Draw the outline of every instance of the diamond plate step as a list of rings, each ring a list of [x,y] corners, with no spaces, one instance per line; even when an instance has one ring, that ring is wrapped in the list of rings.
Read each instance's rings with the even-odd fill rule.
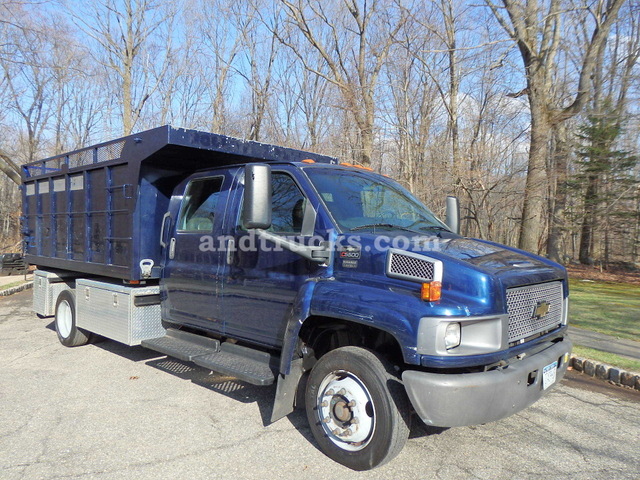
[[[193,361],[194,357],[215,353],[220,349],[220,342],[217,340],[173,329],[168,329],[166,336],[144,340],[140,343],[143,347],[148,348],[184,361]]]
[[[233,376],[245,382],[260,386],[267,386],[273,384],[275,378],[274,371],[271,366],[277,363],[277,359],[273,359],[270,354],[234,344],[226,343],[222,343],[220,352],[198,356],[193,359],[194,363],[205,368],[221,373]]]
[[[141,341],[142,346],[181,360],[191,362],[219,373],[226,374],[255,385],[266,386],[274,384],[276,367],[279,360],[268,353],[231,343],[221,343],[217,340],[169,328],[165,336]]]

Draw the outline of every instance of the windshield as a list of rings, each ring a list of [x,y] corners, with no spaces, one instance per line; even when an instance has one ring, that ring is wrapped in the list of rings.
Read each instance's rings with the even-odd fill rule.
[[[334,219],[343,230],[349,231],[380,228],[399,229],[414,231],[421,233],[436,230],[449,230],[430,211],[407,191],[394,182],[386,181],[373,175],[334,169],[306,168],[305,170]]]

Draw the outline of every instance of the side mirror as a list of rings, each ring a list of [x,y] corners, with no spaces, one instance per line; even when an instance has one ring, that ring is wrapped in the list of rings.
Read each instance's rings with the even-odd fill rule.
[[[458,198],[453,196],[448,196],[446,200],[446,218],[445,222],[449,229],[455,233],[459,235],[460,227],[459,223],[460,215],[460,210]]]
[[[242,218],[243,227],[247,229],[267,229],[271,226],[272,220],[272,194],[271,169],[269,165],[259,164],[249,164],[245,166],[244,195]]]

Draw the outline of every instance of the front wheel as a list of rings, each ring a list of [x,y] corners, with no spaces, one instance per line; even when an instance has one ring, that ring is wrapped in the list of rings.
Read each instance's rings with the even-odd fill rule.
[[[409,403],[403,386],[393,372],[393,367],[387,360],[364,348],[347,346],[328,352],[315,364],[308,379],[305,400],[307,416],[313,435],[324,453],[334,460],[354,470],[368,470],[386,463],[401,451],[409,435]]]
[[[79,346],[89,343],[91,337],[91,333],[81,329],[76,326],[76,318],[75,295],[71,290],[64,290],[59,295],[56,303],[55,314],[55,325],[57,334],[60,342],[67,347]]]

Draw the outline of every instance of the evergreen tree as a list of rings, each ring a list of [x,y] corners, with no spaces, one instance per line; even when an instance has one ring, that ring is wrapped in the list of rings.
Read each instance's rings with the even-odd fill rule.
[[[603,248],[599,253],[599,258],[606,266],[609,261],[609,250],[612,233],[624,226],[625,220],[637,213],[633,208],[626,208],[634,195],[637,182],[633,174],[633,169],[638,161],[637,157],[616,148],[623,131],[622,119],[615,115],[610,107],[604,106],[601,113],[589,115],[586,123],[580,127],[578,136],[581,145],[577,150],[579,171],[575,176],[574,184],[582,190],[584,215],[582,220],[579,250],[579,261],[584,264],[593,263],[596,232],[604,233]],[[623,221],[614,224],[614,220]]]

